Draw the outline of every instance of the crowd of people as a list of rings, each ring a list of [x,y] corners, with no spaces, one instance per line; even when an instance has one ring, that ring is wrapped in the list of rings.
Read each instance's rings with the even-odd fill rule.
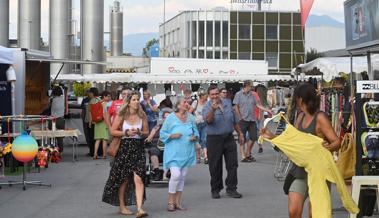
[[[220,89],[213,84],[206,90],[199,90],[194,99],[191,90],[185,90],[182,97],[177,97],[173,103],[168,95],[159,105],[152,98],[151,93],[144,89],[142,101],[140,92],[127,89],[121,90],[120,99],[111,101],[111,93],[105,91],[99,96],[96,88],[91,88],[88,92],[88,98],[83,100],[83,124],[87,142],[89,147],[89,155],[96,159],[100,156],[106,158],[107,145],[113,137],[121,138],[121,143],[112,162],[110,173],[104,189],[102,201],[119,207],[119,212],[126,215],[133,214],[126,206],[137,205],[136,217],[145,217],[149,215],[142,208],[146,196],[144,182],[146,178],[146,152],[152,165],[153,179],[169,179],[167,211],[186,210],[182,203],[182,197],[188,168],[200,163],[208,164],[210,175],[210,192],[213,199],[221,198],[220,192],[224,189],[223,176],[223,158],[227,174],[225,182],[227,196],[234,198],[243,197],[237,190],[238,179],[237,175],[238,161],[238,152],[234,132],[238,135],[241,162],[252,162],[256,161],[252,154],[253,145],[258,143],[260,153],[264,150],[257,141],[260,134],[268,138],[274,138],[262,126],[263,114],[272,113],[271,109],[263,106],[259,97],[254,91],[252,81],[245,81],[241,90],[231,98],[226,89]],[[301,131],[316,135],[325,139],[324,147],[331,151],[338,149],[340,143],[334,132],[328,119],[323,113],[318,111],[319,99],[313,86],[306,84],[299,86],[294,93],[297,109],[300,113],[296,127]],[[289,216],[296,218],[301,217],[304,201],[308,197],[306,178],[306,171],[296,166],[289,172],[294,178],[289,187]],[[92,110],[96,104],[101,104],[103,111],[103,119],[94,123]],[[164,172],[160,172],[160,147],[164,147],[162,164]]]

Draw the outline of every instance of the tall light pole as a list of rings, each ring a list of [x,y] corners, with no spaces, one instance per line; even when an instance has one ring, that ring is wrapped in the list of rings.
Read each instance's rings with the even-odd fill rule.
[[[165,19],[166,3],[165,4],[166,0],[164,0],[163,15],[163,56],[164,58],[166,54],[165,49],[166,44],[165,43],[165,34],[166,36],[165,31]]]

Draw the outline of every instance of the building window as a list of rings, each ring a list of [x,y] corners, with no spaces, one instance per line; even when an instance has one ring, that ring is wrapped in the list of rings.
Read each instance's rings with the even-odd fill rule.
[[[192,54],[191,58],[197,58],[197,51],[196,50],[192,50]]]
[[[199,46],[204,46],[204,37],[205,33],[204,35],[205,31],[204,33],[205,30],[204,25],[204,21],[199,21],[199,32],[198,36],[199,42]]]
[[[239,39],[250,39],[250,25],[239,25]]]
[[[223,43],[222,43],[224,47],[227,47],[228,45],[228,38],[229,40],[228,31],[229,33],[228,28],[228,23],[227,21],[223,21],[222,23],[223,27],[222,26],[223,30],[222,28],[223,34]]]
[[[197,47],[197,28],[196,30],[197,25],[196,21],[192,21],[192,47]]]
[[[215,51],[215,54],[214,59],[221,59],[221,56],[220,51]]]
[[[228,52],[227,51],[223,51],[222,54],[222,56],[223,54],[222,59],[228,59]]]
[[[209,59],[213,59],[213,51],[207,51],[206,54],[206,58]]]
[[[198,58],[204,58],[204,50],[199,50],[198,53]]]
[[[207,36],[207,40],[206,38],[207,44],[206,42],[207,46],[213,46],[213,21],[207,21],[207,31],[206,29]]]
[[[219,47],[221,43],[220,40],[221,42],[221,32],[220,21],[215,21],[215,46]]]
[[[177,43],[178,39],[178,31],[173,31],[173,39],[174,43]]]
[[[278,31],[277,27],[279,26],[275,25],[267,25],[266,28],[266,39],[278,39]]]
[[[240,52],[239,55],[239,59],[242,60],[250,60],[251,59],[250,56],[251,58],[250,52]]]
[[[191,22],[189,21],[187,22],[186,23],[187,39],[188,39],[186,43],[187,43],[187,48],[191,48],[192,47],[191,44],[192,40],[191,36],[192,38],[191,33]]]
[[[266,53],[266,60],[268,63],[268,67],[271,68],[277,69],[278,67],[278,53]]]

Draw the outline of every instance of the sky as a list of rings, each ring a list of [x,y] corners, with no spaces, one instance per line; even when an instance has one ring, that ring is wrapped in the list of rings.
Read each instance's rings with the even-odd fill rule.
[[[124,16],[124,35],[136,33],[157,32],[159,31],[159,24],[163,22],[163,4],[164,0],[119,0],[123,8]],[[238,4],[230,6],[230,0],[166,0],[166,21],[176,15],[181,11],[188,10],[207,9],[211,9],[215,7],[221,7],[237,9]],[[344,22],[343,4],[344,0],[314,0],[314,4],[311,13],[315,15],[327,15],[341,22]],[[265,9],[284,11],[299,11],[300,5],[299,0],[273,0],[269,9],[266,5]],[[49,23],[48,21],[49,15],[49,0],[41,0],[41,24],[42,36],[46,42],[48,38]],[[10,38],[17,38],[17,0],[10,0]],[[109,9],[112,4],[113,0],[104,0],[104,31],[109,32]],[[73,0],[73,9],[74,19],[79,25],[80,15],[80,0]],[[76,30],[79,31],[79,26]]]

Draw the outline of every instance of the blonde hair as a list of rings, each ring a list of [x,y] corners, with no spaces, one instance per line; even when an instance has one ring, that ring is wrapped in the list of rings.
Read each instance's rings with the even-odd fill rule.
[[[140,93],[137,91],[131,91],[133,92],[129,93],[128,97],[124,99],[124,103],[122,107],[120,108],[119,112],[119,116],[126,118],[130,116],[130,106],[129,108],[130,102],[133,96],[138,96],[139,99],[140,97]],[[142,119],[146,118],[146,115],[142,108],[142,107],[139,103],[139,106],[137,110],[137,115]]]

